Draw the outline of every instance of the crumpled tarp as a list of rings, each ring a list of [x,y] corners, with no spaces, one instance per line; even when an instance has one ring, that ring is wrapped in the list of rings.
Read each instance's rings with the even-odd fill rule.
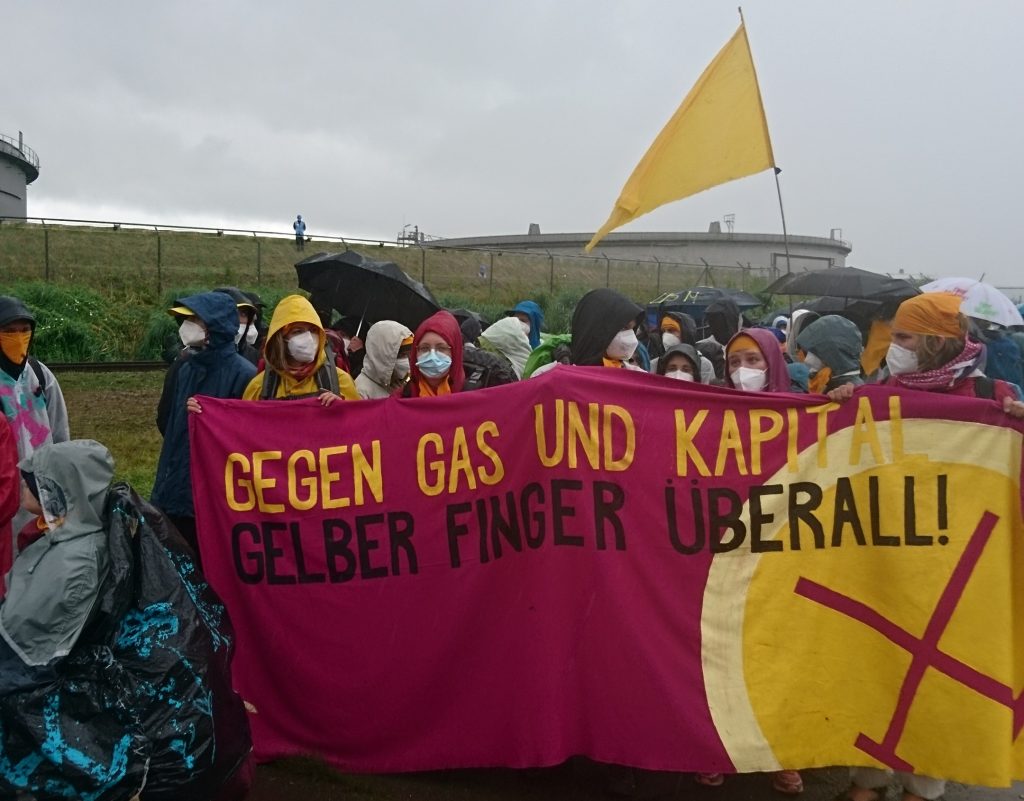
[[[231,687],[232,629],[225,608],[196,569],[188,546],[166,520],[127,486],[119,483],[112,488],[107,507],[112,568],[101,588],[97,612],[70,655],[58,664],[56,678],[12,693],[0,686],[0,799],[21,790],[39,799],[128,800],[141,791],[143,800],[212,799],[246,761],[252,746],[243,702]]]

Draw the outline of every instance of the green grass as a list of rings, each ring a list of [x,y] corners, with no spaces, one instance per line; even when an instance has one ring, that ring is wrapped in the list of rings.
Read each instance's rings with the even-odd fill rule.
[[[57,376],[67,404],[72,438],[96,439],[111,451],[115,461],[116,479],[127,481],[144,497],[150,497],[162,440],[156,426],[156,411],[164,376],[162,370],[137,373],[91,373],[65,372]]]
[[[32,352],[45,362],[156,360],[176,341],[174,323],[165,312],[176,298],[228,284],[260,292],[270,312],[280,297],[297,291],[294,262],[321,250],[336,251],[344,248],[339,242],[313,242],[299,255],[291,239],[199,233],[6,223],[0,225],[0,293],[22,297],[39,320]],[[575,304],[588,289],[609,285],[642,304],[668,289],[678,289],[708,281],[704,267],[637,261],[606,261],[602,258],[388,246],[362,243],[354,247],[371,258],[393,261],[430,288],[443,306],[472,308],[494,321],[519,300],[534,299],[546,313],[545,329],[551,332],[567,332]],[[765,285],[764,279],[730,268],[711,269],[712,283],[756,291]],[[487,267],[486,278],[478,276],[481,264]]]

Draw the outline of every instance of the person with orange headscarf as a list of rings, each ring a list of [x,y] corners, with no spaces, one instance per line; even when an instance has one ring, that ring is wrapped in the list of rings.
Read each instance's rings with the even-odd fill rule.
[[[1005,412],[1016,418],[1024,418],[1024,406],[1011,385],[1004,381],[987,379],[979,367],[984,351],[983,345],[968,339],[968,320],[959,310],[961,298],[947,293],[927,293],[910,298],[899,305],[892,322],[891,342],[885,358],[890,375],[883,383],[891,386],[963,396],[990,398],[1001,404]],[[846,385],[827,393],[832,400],[841,401],[853,396],[853,386]]]

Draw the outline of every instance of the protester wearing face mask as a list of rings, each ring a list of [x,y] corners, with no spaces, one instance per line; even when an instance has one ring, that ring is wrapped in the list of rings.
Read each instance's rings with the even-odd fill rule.
[[[317,397],[324,407],[340,399],[359,400],[359,395],[351,377],[328,360],[325,353],[326,335],[314,307],[307,299],[299,295],[290,295],[282,299],[273,312],[264,349],[265,368],[250,381],[243,394],[245,400],[282,400]]]
[[[790,377],[776,338],[769,330],[761,328],[753,328],[742,330],[731,338],[726,347],[726,386],[747,391],[761,391],[784,392],[792,391]]]
[[[179,320],[179,338],[189,354],[168,370],[157,411],[157,424],[163,439],[151,501],[153,505],[161,509],[198,554],[196,528],[192,494],[187,413],[202,411],[193,396],[203,395],[219,398],[239,398],[257,368],[237,353],[234,340],[239,322],[237,307],[230,296],[220,292],[208,292],[179,299],[169,313]]]
[[[968,339],[968,320],[959,310],[961,298],[945,293],[927,293],[902,301],[892,321],[891,342],[885,359],[890,376],[882,383],[889,386],[954,395],[992,399],[999,403],[1006,413],[1016,418],[1024,418],[1024,402],[1018,401],[1016,391],[1006,381],[987,379],[979,367],[984,351],[983,346]],[[844,386],[827,393],[832,400],[842,401],[853,396],[853,386]]]
[[[458,321],[448,312],[443,310],[436,313],[419,325],[414,335],[409,382],[401,392],[402,397],[432,397],[448,395],[462,391],[465,381],[463,362],[463,339]]]
[[[361,398],[366,399],[386,398],[402,388],[410,375],[410,356],[412,348],[413,334],[406,326],[394,321],[385,320],[374,323],[368,330],[365,341],[365,356],[361,372],[355,379],[355,386]]]
[[[537,348],[541,341],[540,337],[544,322],[544,315],[539,305],[530,299],[520,302],[506,314],[518,320],[528,340],[531,349]]]
[[[256,323],[258,309],[250,298],[237,287],[222,287],[213,291],[225,293],[233,299],[238,310],[239,318],[239,324],[235,338],[236,349],[242,356],[255,365],[259,363],[259,352],[255,346],[259,333]]]
[[[642,314],[642,308],[614,290],[603,288],[592,290],[584,295],[575,308],[571,326],[571,364],[586,366],[600,366],[623,369],[639,369],[629,363],[640,343],[634,330]]]
[[[682,343],[670,347],[658,361],[656,373],[667,377],[685,382],[702,383],[701,356],[692,344]]]
[[[798,355],[803,354],[802,362],[810,371],[809,393],[823,394],[848,383],[854,386],[863,384],[860,363],[863,349],[861,332],[851,320],[837,315],[825,315],[802,330],[797,337]]]

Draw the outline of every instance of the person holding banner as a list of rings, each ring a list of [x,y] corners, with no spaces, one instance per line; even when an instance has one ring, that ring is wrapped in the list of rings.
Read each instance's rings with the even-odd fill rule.
[[[186,353],[178,366],[167,372],[157,411],[157,426],[163,438],[151,500],[152,504],[163,511],[199,557],[191,477],[191,459],[188,430],[188,414],[201,411],[194,395],[203,395],[221,398],[238,398],[257,369],[236,351],[235,340],[239,323],[238,309],[230,296],[220,292],[207,292],[178,299],[168,313],[179,321],[179,337]]]
[[[250,381],[242,396],[245,400],[275,400],[317,397],[324,407],[338,400],[359,400],[359,394],[351,377],[327,359],[325,348],[327,338],[319,317],[310,301],[299,295],[288,295],[279,302],[272,316],[264,351],[265,368]]]
[[[983,346],[968,339],[968,320],[959,310],[961,298],[948,293],[924,293],[900,303],[892,322],[891,342],[885,359],[890,375],[882,385],[956,395],[992,399],[1001,404],[1005,412],[1015,418],[1024,418],[1024,402],[1018,401],[1013,386],[1004,381],[987,378],[979,368],[984,351]],[[846,384],[828,393],[829,398],[835,401],[846,401],[853,395],[854,387]]]
[[[460,326],[454,316],[442,309],[421,323],[415,333],[411,349],[416,358],[410,367],[411,380],[400,393],[402,397],[427,397],[447,395],[462,391],[465,383],[465,374],[463,364],[463,341]]]
[[[861,359],[863,348],[861,332],[852,320],[836,315],[825,315],[802,330],[797,338],[799,354],[803,354],[803,363],[810,371],[809,392],[823,394],[845,384],[856,386],[865,383],[861,377]]]

